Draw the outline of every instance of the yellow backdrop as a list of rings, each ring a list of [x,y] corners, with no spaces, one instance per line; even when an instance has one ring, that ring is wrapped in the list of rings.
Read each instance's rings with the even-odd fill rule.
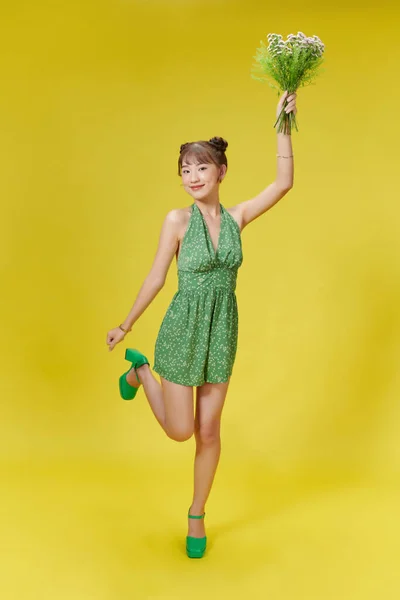
[[[245,597],[279,600],[398,599],[400,452],[399,448],[400,262],[398,182],[398,47],[399,9],[386,2],[336,2],[324,7],[320,2],[210,1],[75,1],[51,3],[40,0],[3,5],[1,24],[1,166],[2,357],[0,446],[2,471],[0,580],[3,600],[99,600]],[[243,232],[244,261],[238,275],[239,339],[237,359],[223,416],[221,461],[207,508],[208,553],[202,561],[191,561],[185,556],[186,512],[191,499],[194,440],[181,444],[168,439],[155,421],[142,390],[132,403],[120,400],[117,379],[128,366],[123,359],[125,346],[139,347],[153,362],[155,337],[178,282],[174,261],[165,286],[134,327],[134,331],[110,353],[106,345],[106,332],[125,318],[152,263],[166,211],[191,204],[175,173],[179,147],[183,142],[223,135],[228,141],[229,171],[221,190],[221,202],[228,207],[255,195],[275,179],[275,91],[250,78],[252,56],[268,32],[318,34],[326,46],[325,68],[315,85],[298,91],[298,133],[294,131],[295,186],[285,198]]]

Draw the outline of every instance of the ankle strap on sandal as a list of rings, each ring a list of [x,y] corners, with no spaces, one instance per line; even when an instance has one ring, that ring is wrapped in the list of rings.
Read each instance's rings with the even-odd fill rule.
[[[188,512],[188,517],[192,519],[200,519],[204,518],[205,514],[205,512],[201,515],[191,515],[190,512],[190,508]]]

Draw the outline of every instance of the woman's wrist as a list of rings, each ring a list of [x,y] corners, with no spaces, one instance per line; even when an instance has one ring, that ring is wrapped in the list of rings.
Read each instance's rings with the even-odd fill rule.
[[[131,327],[126,326],[124,323],[121,323],[118,327],[126,334],[130,332],[131,331]]]

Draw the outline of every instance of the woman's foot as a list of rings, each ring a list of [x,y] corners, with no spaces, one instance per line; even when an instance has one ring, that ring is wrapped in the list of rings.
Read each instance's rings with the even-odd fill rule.
[[[143,384],[138,379],[134,368],[132,368],[128,373],[126,377],[127,382],[133,387],[138,388],[139,386]],[[139,375],[140,378],[142,373],[146,372],[145,371],[150,369],[150,368],[148,364],[144,364],[137,368],[136,369],[136,370]]]
[[[141,383],[138,379],[136,375],[135,370],[133,367],[126,376],[126,380],[131,386],[136,388],[140,387]]]
[[[206,535],[205,529],[204,518],[200,519],[192,519],[188,518],[188,536],[199,538],[205,537]],[[191,507],[189,513],[192,515],[201,515],[204,513],[204,509],[199,511]]]

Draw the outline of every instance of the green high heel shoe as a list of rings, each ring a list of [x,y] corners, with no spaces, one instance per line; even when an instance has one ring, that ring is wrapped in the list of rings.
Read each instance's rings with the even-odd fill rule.
[[[206,549],[207,541],[207,537],[198,538],[190,536],[186,536],[186,552],[188,557],[193,558],[202,558]],[[199,516],[191,515],[190,512],[190,507],[187,516],[192,519],[200,519],[204,518],[205,514]]]
[[[121,397],[125,400],[132,400],[136,395],[138,388],[130,385],[127,381],[126,378],[127,373],[133,368],[135,369],[135,373],[138,380],[140,383],[140,380],[136,369],[145,364],[150,364],[147,358],[141,353],[137,350],[128,348],[125,353],[125,359],[133,363],[132,364],[131,367],[124,373],[120,376],[119,381],[119,389]]]

